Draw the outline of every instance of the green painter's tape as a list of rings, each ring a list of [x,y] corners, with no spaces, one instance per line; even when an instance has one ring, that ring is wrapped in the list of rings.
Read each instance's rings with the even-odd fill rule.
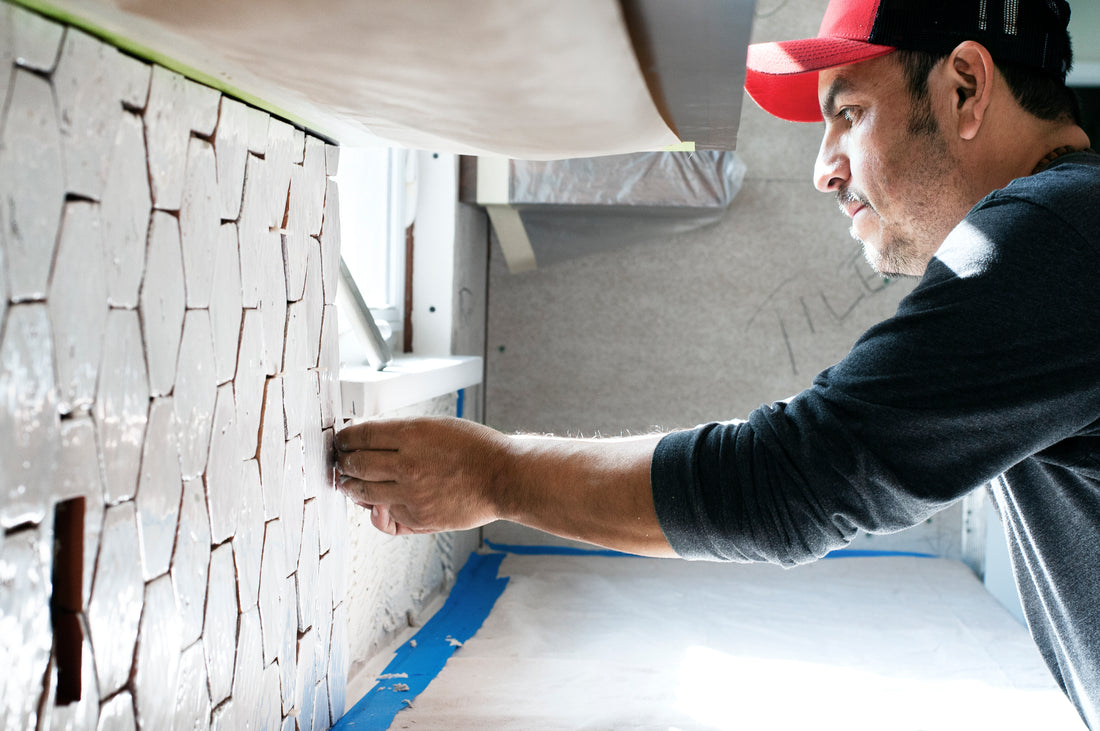
[[[227,95],[272,114],[305,129],[316,129],[304,119],[259,97],[231,84],[216,76],[189,65],[175,58],[141,43],[129,37],[98,25],[88,19],[40,0],[0,0],[0,2],[10,2],[42,15],[82,30],[138,58],[164,67],[203,85],[213,88]]]

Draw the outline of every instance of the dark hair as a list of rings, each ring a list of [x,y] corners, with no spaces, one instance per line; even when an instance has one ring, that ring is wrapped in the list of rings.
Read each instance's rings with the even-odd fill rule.
[[[1024,109],[1039,119],[1054,121],[1066,120],[1080,125],[1082,121],[1079,102],[1074,92],[1055,76],[1041,70],[1017,64],[997,62],[997,67],[1004,77],[1015,98]],[[928,98],[928,77],[933,68],[950,54],[899,49],[895,55],[905,74],[911,97],[917,102]]]

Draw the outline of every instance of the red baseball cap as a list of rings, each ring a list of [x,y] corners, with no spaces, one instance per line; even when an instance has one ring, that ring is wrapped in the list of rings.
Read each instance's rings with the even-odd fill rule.
[[[964,40],[975,40],[986,46],[995,60],[1039,68],[1064,80],[1072,61],[1067,29],[1070,10],[1065,0],[830,0],[817,37],[809,39],[753,44],[748,49],[745,88],[754,101],[771,115],[794,122],[816,122],[823,121],[818,99],[818,73],[822,70],[873,59],[901,48],[946,54]]]

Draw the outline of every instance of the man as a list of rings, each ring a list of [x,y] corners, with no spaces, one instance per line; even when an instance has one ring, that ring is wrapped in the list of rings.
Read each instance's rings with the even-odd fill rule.
[[[479,425],[454,420],[373,422],[346,429],[337,437],[342,490],[372,511],[372,522],[382,531],[398,534],[474,527],[501,518],[613,548],[647,555],[796,564],[813,560],[848,542],[859,529],[882,532],[913,525],[986,483],[1004,524],[1029,625],[1049,668],[1091,728],[1100,730],[1100,324],[1100,161],[1078,123],[1076,104],[1063,83],[1070,64],[1067,4],[1061,0],[831,0],[818,38],[751,47],[746,88],[762,107],[785,120],[825,122],[815,173],[815,186],[836,196],[875,269],[922,279],[894,316],[865,333],[845,358],[790,401],[759,408],[743,422],[714,424],[672,434],[617,440],[576,440],[502,435]]]

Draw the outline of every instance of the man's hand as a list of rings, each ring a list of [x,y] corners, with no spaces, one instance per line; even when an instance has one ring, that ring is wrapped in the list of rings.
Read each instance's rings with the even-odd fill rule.
[[[357,504],[370,508],[372,524],[392,536],[474,528],[501,518],[562,536],[632,553],[660,556],[674,555],[659,526],[652,499],[649,474],[653,451],[661,435],[616,439],[568,439],[528,436],[508,436],[475,423],[458,419],[423,418],[369,421],[343,429],[336,437],[340,489]]]
[[[371,420],[345,428],[336,435],[337,463],[341,475],[337,486],[355,503],[371,510],[371,521],[376,528],[391,535],[403,535],[475,528],[498,518],[495,496],[507,458],[507,438],[494,430],[463,419],[425,419]]]

